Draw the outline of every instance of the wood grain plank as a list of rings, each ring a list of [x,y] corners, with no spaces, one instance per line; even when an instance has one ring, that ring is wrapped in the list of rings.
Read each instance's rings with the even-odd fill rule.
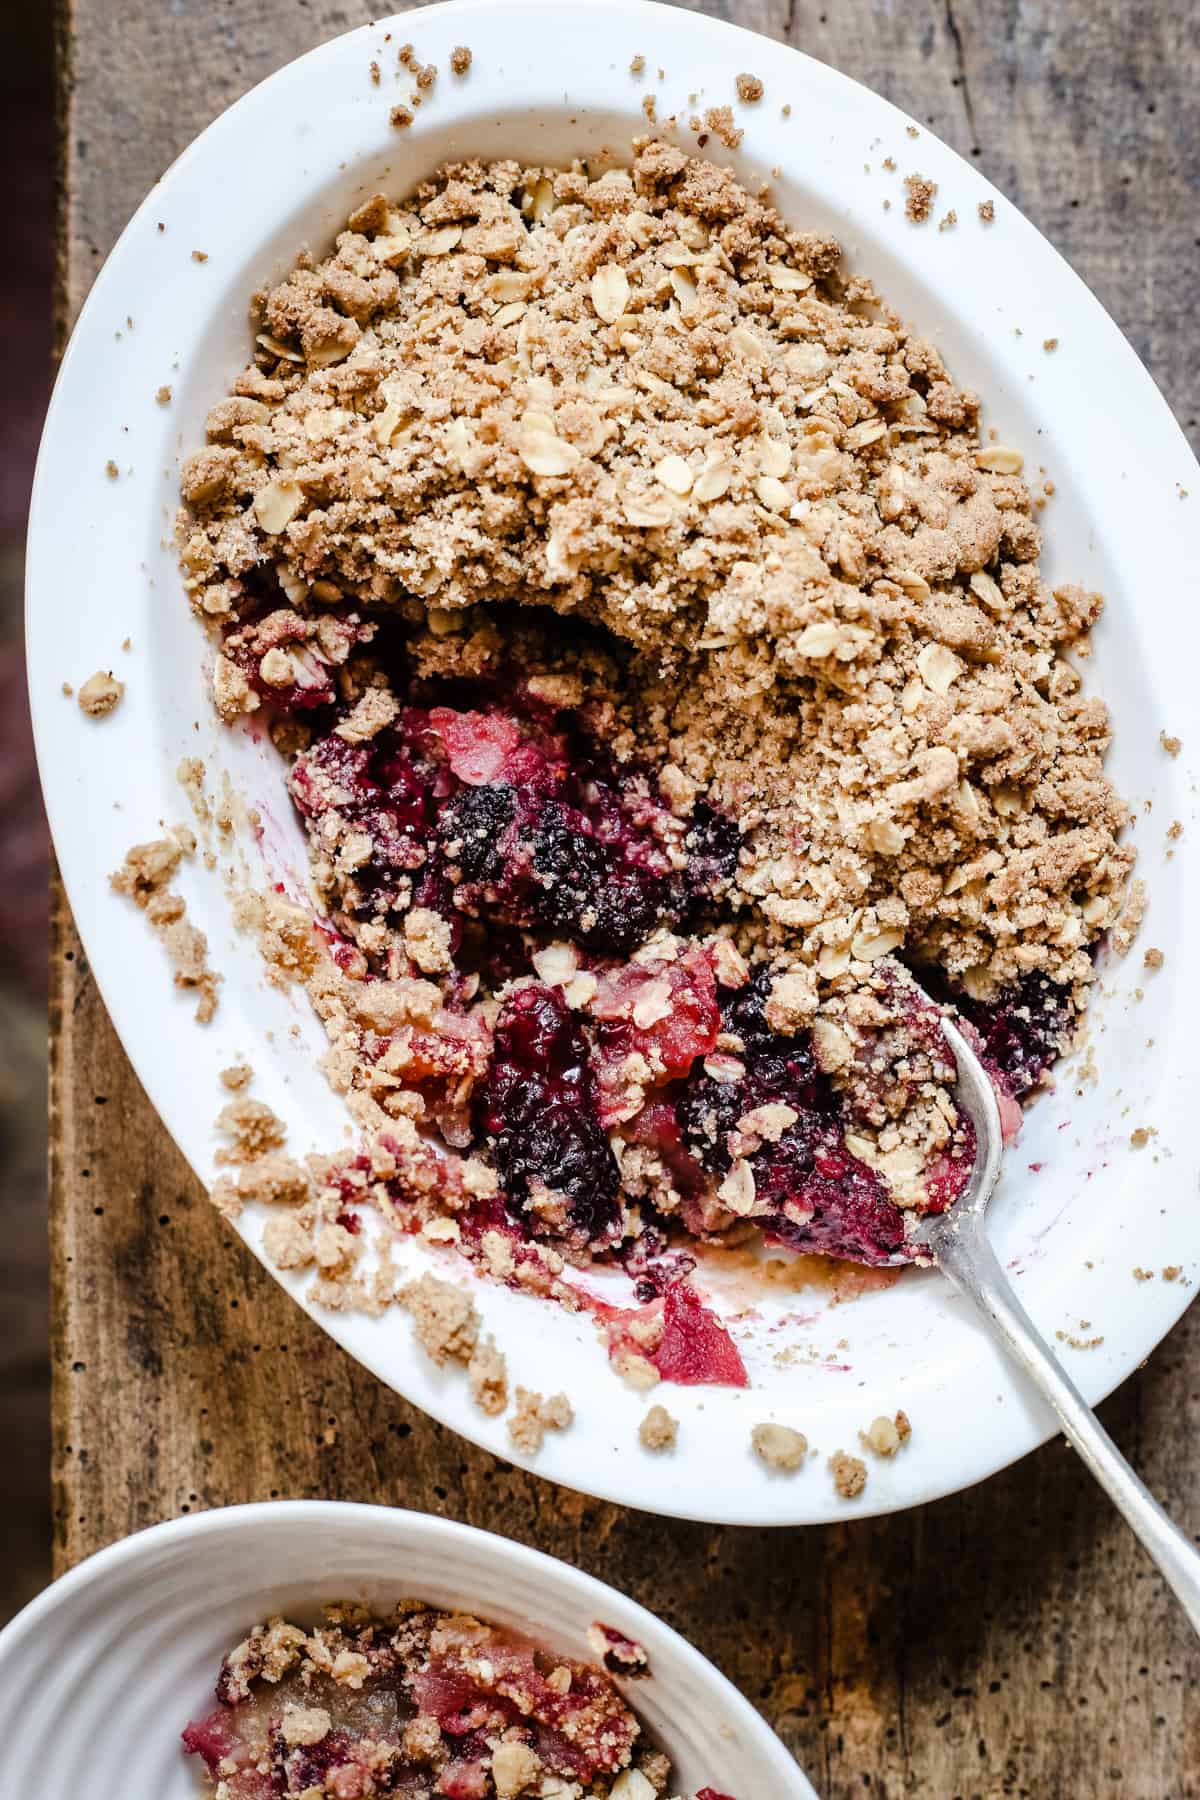
[[[52,1172],[55,1550],[59,1570],[136,1527],[191,1509],[256,1498],[319,1495],[421,1506],[533,1542],[634,1593],[684,1630],[762,1708],[826,1796],[1094,1796],[1096,1800],[1191,1800],[1200,1795],[1200,1656],[1161,1583],[1060,1443],[978,1489],[900,1518],[773,1534],[669,1523],[560,1491],[457,1440],[353,1366],[285,1297],[217,1220],[148,1106],[102,1008],[60,891],[55,908]],[[1193,213],[1200,163],[1196,46],[1186,13],[1157,0],[824,0],[707,0],[699,7],[782,37],[884,92],[969,156],[1053,237],[1128,332],[1189,430],[1195,431],[1200,385],[1188,323],[1200,268]],[[133,207],[175,154],[222,107],[289,57],[371,16],[357,0],[280,7],[274,0],[72,0],[61,15],[64,176],[60,296],[63,321],[74,317],[99,264]],[[1179,1520],[1200,1531],[1200,1499],[1188,1449],[1200,1419],[1200,1320],[1192,1317],[1103,1411],[1107,1425]]]

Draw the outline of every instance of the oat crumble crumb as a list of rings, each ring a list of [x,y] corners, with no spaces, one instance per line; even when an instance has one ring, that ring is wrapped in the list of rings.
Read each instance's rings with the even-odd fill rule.
[[[1138,1127],[1131,1132],[1129,1142],[1136,1149],[1144,1148],[1157,1133],[1156,1128],[1150,1127]]]
[[[1045,352],[1052,353],[1057,350],[1060,340],[1056,337],[1049,337],[1043,341],[1043,348]]]
[[[287,1746],[310,1746],[321,1742],[333,1728],[330,1714],[322,1708],[306,1708],[293,1703],[284,1705],[280,1727],[280,1733]]]
[[[754,104],[762,99],[765,91],[763,82],[755,74],[743,73],[736,76],[736,88],[739,101],[745,104]]]
[[[1135,1266],[1132,1271],[1133,1276],[1136,1281],[1140,1283],[1152,1280],[1154,1279],[1154,1272],[1143,1268],[1139,1266]]]
[[[464,77],[472,67],[473,53],[469,46],[459,45],[451,49],[450,64],[453,74]]]
[[[742,141],[744,134],[743,130],[736,126],[732,109],[727,105],[708,108],[704,115],[705,124],[721,143],[731,150],[738,148]]]
[[[402,129],[410,127],[413,122],[414,115],[411,109],[400,104],[392,108],[389,116],[391,125],[395,128]]]
[[[229,1066],[220,1072],[220,1079],[223,1085],[231,1092],[240,1092],[248,1086],[253,1078],[253,1071],[249,1064],[242,1063]]]
[[[217,1116],[216,1129],[229,1139],[228,1145],[217,1152],[218,1163],[235,1164],[250,1163],[279,1148],[285,1140],[286,1129],[271,1107],[264,1102],[246,1097],[238,1097],[226,1103]]]
[[[191,253],[191,257],[194,262],[201,264],[206,263],[209,259],[209,253],[198,249],[193,249]]]
[[[372,60],[369,64],[369,72],[371,81],[375,85],[379,85],[381,81],[381,68],[378,60]]]
[[[124,683],[114,678],[113,673],[98,670],[83,682],[78,691],[78,703],[81,711],[91,718],[102,718],[110,714],[120,702],[124,693]]]
[[[168,385],[164,384],[159,387],[156,392],[155,397],[156,402],[162,406],[168,405],[172,399],[172,388]]]
[[[1178,756],[1182,748],[1182,741],[1179,737],[1168,735],[1164,729],[1160,734],[1160,742],[1164,751],[1173,758]]]
[[[480,1318],[472,1297],[462,1288],[427,1273],[400,1290],[397,1297],[413,1316],[415,1334],[421,1346],[437,1365],[442,1366],[451,1361],[469,1363],[478,1343]]]
[[[109,479],[116,480],[119,476],[119,468],[115,460],[111,459],[105,464],[105,472]]]
[[[939,232],[944,232],[957,226],[957,212],[953,209],[949,209],[939,221],[938,226]]]
[[[856,1498],[863,1492],[867,1481],[867,1468],[862,1460],[839,1450],[829,1460],[829,1466],[838,1495],[846,1500]]]
[[[1145,883],[1136,879],[1130,884],[1124,905],[1110,933],[1110,941],[1115,954],[1123,957],[1132,946],[1146,911],[1148,899]]]
[[[1179,1277],[1182,1271],[1181,1265],[1170,1265],[1163,1268],[1162,1272],[1162,1279],[1167,1282],[1175,1282]]]
[[[673,1449],[677,1443],[678,1422],[660,1403],[650,1408],[640,1423],[638,1435],[641,1445],[650,1452],[659,1453]]]
[[[905,210],[909,220],[915,223],[924,223],[931,216],[934,200],[938,191],[936,183],[919,174],[915,173],[905,177],[904,184],[907,194]]]
[[[515,1404],[508,1420],[508,1430],[511,1441],[518,1450],[527,1455],[536,1455],[542,1448],[547,1430],[563,1431],[573,1422],[574,1413],[566,1394],[560,1393],[545,1399],[541,1394],[518,1386],[515,1392]]]
[[[199,1023],[209,1023],[216,1012],[221,977],[208,966],[206,936],[186,919],[186,901],[168,885],[184,859],[195,854],[196,838],[187,827],[176,827],[169,837],[134,846],[127,854],[121,868],[109,876],[113,890],[131,899],[142,910],[166,949],[177,986],[197,992],[196,1018]]]
[[[1165,959],[1163,951],[1155,947],[1150,947],[1145,951],[1143,960],[1146,968],[1152,970],[1158,970],[1163,966]]]
[[[496,1416],[504,1412],[508,1404],[507,1368],[505,1356],[496,1346],[492,1337],[488,1336],[477,1344],[467,1365],[468,1384],[471,1397],[478,1408],[489,1416]]]
[[[531,1791],[543,1767],[541,1759],[533,1749],[519,1740],[507,1740],[499,1743],[492,1752],[491,1763],[492,1778],[498,1800],[512,1800]]]
[[[763,1422],[754,1426],[751,1435],[752,1447],[757,1456],[770,1467],[784,1473],[793,1473],[802,1467],[808,1453],[808,1441],[804,1434],[792,1428],[771,1422]]]
[[[993,223],[995,219],[995,206],[991,198],[978,203],[978,214],[982,223],[987,224]]]
[[[646,63],[644,55],[636,54],[632,58],[629,67],[630,74],[635,77],[641,76],[645,72]]]
[[[889,1458],[895,1455],[902,1446],[911,1436],[911,1427],[904,1413],[898,1413],[890,1418],[883,1415],[876,1417],[865,1431],[859,1433],[860,1441],[876,1455]]]

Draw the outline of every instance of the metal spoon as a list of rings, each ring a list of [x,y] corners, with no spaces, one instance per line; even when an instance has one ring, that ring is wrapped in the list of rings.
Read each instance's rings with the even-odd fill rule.
[[[955,1026],[943,1018],[943,1030],[958,1065],[957,1099],[975,1126],[978,1153],[970,1181],[961,1198],[945,1214],[924,1216],[916,1231],[917,1240],[1053,1408],[1070,1443],[1112,1499],[1181,1602],[1194,1629],[1200,1633],[1200,1553],[1170,1518],[1129,1466],[1026,1313],[993,1251],[985,1230],[985,1212],[999,1173],[1002,1151],[1001,1119],[995,1092],[978,1058]]]

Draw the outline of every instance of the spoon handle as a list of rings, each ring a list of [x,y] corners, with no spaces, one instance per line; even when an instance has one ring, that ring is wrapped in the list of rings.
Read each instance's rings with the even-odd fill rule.
[[[1114,1502],[1182,1604],[1194,1629],[1200,1634],[1200,1553],[1139,1479],[1066,1373],[1019,1301],[988,1240],[978,1216],[964,1214],[956,1229],[939,1234],[936,1252],[938,1266],[968,1300],[1036,1386],[1057,1415],[1069,1442]]]

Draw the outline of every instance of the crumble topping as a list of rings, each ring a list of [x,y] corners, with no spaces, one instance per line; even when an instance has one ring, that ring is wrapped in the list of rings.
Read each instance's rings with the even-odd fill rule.
[[[558,1655],[526,1635],[407,1599],[388,1618],[374,1617],[354,1601],[326,1608],[321,1625],[309,1630],[278,1617],[256,1627],[225,1656],[215,1685],[215,1709],[188,1724],[182,1734],[183,1750],[198,1759],[206,1774],[205,1790],[224,1800],[258,1800],[266,1792],[302,1800],[346,1800],[401,1792],[413,1800],[454,1794],[478,1800],[515,1800],[520,1795],[572,1800],[659,1800],[675,1792],[669,1758],[653,1745],[610,1677],[631,1672]],[[614,1644],[640,1656],[639,1672],[645,1672],[646,1652],[606,1627],[598,1659],[607,1662]]]
[[[746,104],[752,104],[762,100],[765,91],[764,85],[760,78],[753,74],[743,73],[736,76],[736,87],[739,100]]]
[[[280,981],[304,981],[331,1039],[324,1069],[373,1144],[357,1194],[398,1226],[415,1223],[501,1279],[564,1299],[563,1263],[619,1253],[642,1285],[642,1309],[607,1327],[610,1355],[631,1380],[746,1379],[735,1345],[667,1256],[668,1228],[711,1239],[758,1224],[788,1243],[883,1264],[909,1259],[904,1215],[953,1201],[975,1154],[934,1003],[956,1003],[1014,1110],[1072,1037],[1102,934],[1124,947],[1145,903],[1118,835],[1127,814],[1103,774],[1108,715],[1074,669],[1102,607],[1099,596],[1041,580],[1038,531],[1018,449],[980,438],[977,401],[825,236],[795,229],[727,172],[647,137],[628,169],[453,163],[401,201],[378,193],[354,211],[332,254],[255,297],[256,357],[208,416],[208,442],[183,468],[180,550],[191,603],[219,637],[213,697],[227,720],[264,708],[309,836],[321,921],[277,894],[238,902]],[[908,178],[910,217],[926,216],[935,184]],[[726,107],[705,120],[729,144],[740,136]]]
[[[450,57],[450,65],[453,73],[459,76],[466,76],[472,64],[473,56],[472,50],[466,46],[457,46],[452,49]]]
[[[98,670],[83,682],[78,689],[77,699],[81,711],[87,716],[93,718],[102,718],[114,711],[124,695],[124,683],[114,678],[113,673]]]

